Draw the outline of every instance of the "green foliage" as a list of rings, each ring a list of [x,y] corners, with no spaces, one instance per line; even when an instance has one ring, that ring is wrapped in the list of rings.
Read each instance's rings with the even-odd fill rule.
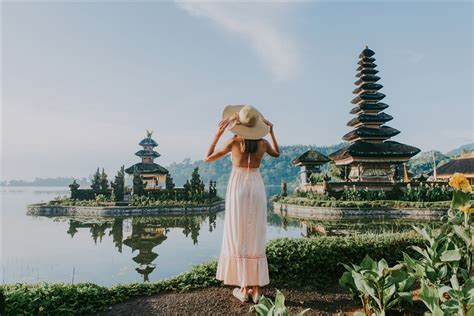
[[[133,195],[135,195],[140,196],[145,194],[145,185],[143,179],[143,178],[139,172],[137,171],[135,171],[133,175]]]
[[[335,163],[331,161],[329,164],[329,169],[327,173],[327,175],[331,177],[332,181],[341,181],[342,179],[342,169],[335,164]]]
[[[150,295],[169,290],[184,290],[209,287],[221,284],[215,279],[216,263],[210,262],[193,267],[190,271],[181,274],[173,278],[153,283],[119,285],[108,288],[89,283],[84,283],[73,285],[61,283],[52,284],[44,283],[27,285],[22,283],[0,286],[6,297],[6,315],[36,315],[40,314],[51,315],[89,315],[104,309],[113,304],[138,296]]]
[[[312,173],[310,177],[309,178],[311,184],[314,185],[323,182],[324,174],[320,173]]]
[[[362,259],[367,254],[375,258],[379,258],[387,253],[393,254],[389,263],[401,259],[402,251],[410,245],[418,244],[420,239],[404,234],[380,236],[364,235],[344,237],[292,238],[283,238],[270,241],[267,245],[267,254],[272,285],[295,286],[317,286],[322,287],[326,286],[328,281],[333,281],[341,275],[344,269],[338,262],[348,263]],[[4,291],[6,299],[6,315],[29,315],[42,313],[52,315],[76,314],[80,315],[91,314],[104,309],[111,305],[134,297],[151,295],[160,292],[174,290],[179,291],[220,285],[222,283],[215,279],[216,267],[216,261],[193,267],[190,271],[172,278],[153,283],[119,285],[108,288],[86,283],[73,285],[63,284],[50,284],[44,283],[28,285],[22,284],[5,285],[0,288]]]
[[[411,302],[411,294],[410,290],[413,284],[415,279],[409,276],[408,272],[402,270],[403,265],[399,264],[389,269],[388,263],[383,258],[377,262],[367,255],[362,261],[360,265],[351,264],[352,266],[343,264],[347,271],[343,274],[339,282],[341,286],[353,294],[355,298],[359,298],[367,315],[371,315],[374,313],[377,315],[385,315],[386,311],[391,308],[400,307],[401,300],[404,298]]]
[[[442,219],[444,225],[438,230],[434,231],[428,226],[413,228],[423,239],[423,244],[409,247],[417,253],[416,258],[407,253],[403,253],[403,262],[391,268],[384,264],[391,274],[402,270],[405,275],[401,275],[401,281],[411,285],[415,280],[420,285],[419,297],[433,315],[474,315],[474,280],[471,275],[473,271],[473,253],[474,249],[473,228],[470,223],[472,210],[471,189],[465,177],[461,175],[452,182],[456,184],[448,216]],[[348,272],[344,274],[340,281],[341,285],[347,288],[356,296],[360,297],[364,305],[371,314],[372,310],[377,315],[384,315],[385,310],[380,303],[381,294],[376,300],[373,292],[374,285],[369,284],[369,280],[373,277],[373,273],[359,275],[361,270],[367,271],[368,263],[364,260],[360,267],[353,265],[353,269],[347,266]],[[395,296],[411,299],[411,293],[407,293],[408,288],[397,288],[387,291]],[[467,184],[466,186],[460,185],[459,182]]]
[[[386,234],[383,235],[324,236],[302,239],[292,238],[281,238],[269,241],[267,245],[267,256],[272,284],[284,286],[297,286],[324,287],[327,283],[331,284],[343,274],[345,268],[338,263],[350,264],[352,262],[360,262],[367,254],[378,260],[384,257],[387,253],[391,254],[388,263],[393,264],[402,259],[403,253],[409,245],[421,245],[421,239],[409,234]]]
[[[67,206],[106,206],[115,205],[115,200],[108,196],[103,194],[97,194],[94,199],[83,200],[70,198],[67,196],[63,196],[57,197],[52,200],[48,202],[48,205]]]
[[[424,184],[420,184],[420,186],[413,187],[409,184],[402,192],[400,199],[406,201],[430,202],[437,201],[449,201],[452,197],[452,191],[447,185],[431,184],[426,183]]]
[[[380,209],[401,208],[443,208],[447,209],[450,205],[450,201],[426,202],[418,202],[394,200],[384,200],[362,201],[343,201],[328,197],[324,195],[318,194],[308,195],[306,194],[302,197],[280,197],[278,196],[273,198],[273,202],[278,202],[284,204],[290,204],[306,206],[323,207],[338,207],[342,208],[346,207],[353,208],[376,208]]]
[[[470,224],[470,214],[456,210],[455,206],[470,206],[469,195],[459,190],[455,192],[452,204],[451,214],[446,220],[440,231],[434,232],[428,227],[414,228],[424,239],[424,247],[412,247],[420,254],[419,259],[415,259],[404,253],[404,264],[409,274],[421,283],[420,298],[433,315],[467,315],[474,313],[474,281],[471,276],[474,244],[472,228]]]
[[[91,181],[91,186],[92,190],[97,191],[99,191],[101,187],[101,177],[100,172],[98,167],[96,171],[93,175]]]
[[[290,315],[288,309],[285,305],[285,298],[283,294],[278,290],[277,291],[275,299],[275,303],[270,299],[262,295],[257,305],[250,306],[249,312],[255,312],[256,315],[261,316],[286,316]],[[308,308],[299,313],[294,315],[297,316],[303,315],[311,309]]]
[[[118,171],[116,176],[114,182],[110,183],[113,190],[116,201],[121,201],[124,199],[125,183],[125,172],[124,167],[123,165],[119,171]]]
[[[350,201],[362,201],[385,200],[399,200],[404,201],[425,202],[448,201],[452,198],[452,190],[446,185],[422,183],[419,186],[413,186],[408,184],[406,188],[396,188],[392,191],[386,192],[382,190],[357,189],[354,187],[343,191],[340,198],[341,200]]]
[[[209,197],[198,200],[193,200],[185,199],[187,200],[161,199],[157,199],[153,197],[147,196],[140,196],[134,195],[129,201],[129,206],[148,207],[176,207],[199,206],[203,206],[211,204],[217,202],[222,201],[222,198],[216,197]]]
[[[171,173],[167,173],[166,176],[166,180],[165,184],[166,190],[173,190],[175,187],[175,183],[174,185],[173,179],[170,174]]]
[[[383,200],[387,200],[387,196],[386,192],[382,190],[378,190],[360,189],[358,190],[354,188],[349,189],[345,190],[342,193],[341,199],[347,201],[366,201]]]
[[[102,171],[100,175],[100,188],[103,192],[104,191],[109,189],[108,179],[107,178],[107,174],[105,172],[104,168],[102,168]]]

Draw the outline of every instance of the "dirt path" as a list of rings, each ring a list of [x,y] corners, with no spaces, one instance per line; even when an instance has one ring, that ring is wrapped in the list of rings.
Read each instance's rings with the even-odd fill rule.
[[[101,315],[188,315],[248,314],[251,303],[241,303],[234,298],[231,293],[232,288],[228,287],[222,288],[217,287],[180,293],[174,292],[159,294],[153,296],[134,299],[112,306],[108,312]],[[331,315],[350,308],[355,305],[349,294],[343,292],[339,289],[320,291],[319,292],[290,289],[279,289],[285,296],[286,304],[292,314],[309,307],[313,309],[305,315]],[[263,292],[265,296],[273,298],[276,292],[275,288],[265,288]]]

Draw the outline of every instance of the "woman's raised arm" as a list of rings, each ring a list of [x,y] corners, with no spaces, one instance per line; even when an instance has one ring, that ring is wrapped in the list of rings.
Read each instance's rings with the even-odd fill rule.
[[[228,140],[221,149],[216,151],[215,148],[220,138],[229,124],[231,123],[231,119],[227,118],[221,120],[218,127],[218,131],[216,133],[204,159],[204,161],[208,163],[219,159],[231,151],[232,147],[233,139]]]
[[[270,156],[275,157],[279,157],[280,155],[279,147],[275,136],[273,130],[273,124],[269,121],[267,119],[263,119],[264,123],[270,127],[270,132],[269,132],[271,139],[271,146],[267,141],[267,151],[266,151]]]

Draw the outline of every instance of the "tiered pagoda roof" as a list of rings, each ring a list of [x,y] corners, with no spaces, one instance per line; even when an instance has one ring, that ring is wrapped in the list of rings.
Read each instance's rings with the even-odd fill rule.
[[[311,164],[322,164],[326,163],[330,161],[330,159],[326,156],[317,151],[313,150],[309,150],[304,153],[298,157],[291,162],[295,165],[299,165],[306,164],[304,165]]]
[[[384,87],[378,82],[381,78],[375,74],[377,73],[374,55],[374,51],[366,47],[359,55],[357,79],[355,83],[356,87],[353,92],[357,96],[350,102],[355,105],[349,113],[357,115],[346,124],[354,129],[343,136],[343,140],[350,142],[349,145],[331,154],[330,158],[336,161],[345,160],[349,158],[376,157],[382,157],[386,160],[390,160],[397,161],[409,158],[417,154],[420,150],[415,147],[389,140],[392,137],[400,133],[400,131],[384,124],[394,119],[391,115],[383,112],[389,105],[381,102],[386,96],[379,91]]]
[[[129,174],[133,174],[135,171],[141,174],[167,174],[168,170],[158,164],[154,163],[155,162],[148,163],[140,162],[126,169],[125,168],[125,172]]]
[[[167,174],[168,170],[158,164],[154,163],[154,159],[162,156],[156,151],[152,149],[158,146],[158,144],[155,140],[151,138],[153,132],[147,131],[147,137],[141,140],[138,144],[143,147],[143,148],[134,154],[142,159],[142,161],[124,170],[126,173],[131,174],[137,172],[141,174]]]
[[[161,156],[159,153],[153,150],[140,150],[136,152],[135,155],[139,157],[146,157],[157,158]]]
[[[141,140],[139,144],[140,146],[144,146],[157,147],[158,145],[158,144],[155,140],[151,138],[152,133],[148,132],[147,133],[147,137]]]

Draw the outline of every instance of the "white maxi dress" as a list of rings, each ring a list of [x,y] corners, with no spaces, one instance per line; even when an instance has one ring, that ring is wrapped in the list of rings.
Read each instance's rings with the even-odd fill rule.
[[[269,277],[266,253],[266,230],[267,202],[265,189],[259,168],[249,168],[233,166],[226,193],[225,206],[225,220],[222,246],[217,268],[216,278],[223,281],[227,285],[232,285],[241,287],[254,286],[263,286],[269,284]]]

